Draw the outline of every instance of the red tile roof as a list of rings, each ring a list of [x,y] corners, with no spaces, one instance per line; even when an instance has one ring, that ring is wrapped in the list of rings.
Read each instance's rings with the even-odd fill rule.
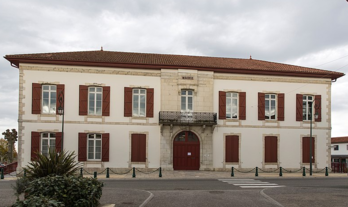
[[[298,66],[265,61],[252,59],[225,58],[219,57],[193,56],[181,55],[160,54],[140,53],[122,52],[104,51],[100,50],[98,51],[61,52],[55,53],[21,54],[13,55],[6,55],[5,58],[18,67],[19,67],[19,63],[30,63],[53,64],[91,66],[120,67],[158,69],[174,68],[187,69],[193,69],[229,73],[251,74],[274,75],[279,75],[305,77],[315,77],[336,79],[345,75],[343,73]]]
[[[331,139],[331,143],[348,143],[348,137],[332,137]]]

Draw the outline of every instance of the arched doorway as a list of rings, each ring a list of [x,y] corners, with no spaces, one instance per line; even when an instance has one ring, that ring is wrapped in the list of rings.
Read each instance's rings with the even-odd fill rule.
[[[173,166],[174,170],[199,170],[200,164],[200,143],[198,138],[197,135],[190,131],[185,131],[181,132],[175,137],[173,145]]]

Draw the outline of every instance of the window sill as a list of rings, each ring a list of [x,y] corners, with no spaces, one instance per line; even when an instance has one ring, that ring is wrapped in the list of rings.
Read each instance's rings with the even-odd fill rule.
[[[84,163],[89,164],[100,164],[104,161],[99,160],[101,161],[93,160],[86,160],[88,161],[84,161]]]
[[[86,115],[87,118],[101,118],[104,116],[100,115]]]
[[[267,123],[278,123],[280,121],[276,120],[263,120]]]
[[[226,118],[226,120],[225,118],[226,122],[239,122],[241,120],[237,119],[232,119]]]
[[[131,164],[146,164],[146,161],[142,162],[131,162]]]
[[[61,116],[59,114],[40,114],[41,117],[52,117]]]
[[[132,116],[132,120],[133,119],[145,120],[149,117],[147,117],[143,116],[145,117],[141,116]]]

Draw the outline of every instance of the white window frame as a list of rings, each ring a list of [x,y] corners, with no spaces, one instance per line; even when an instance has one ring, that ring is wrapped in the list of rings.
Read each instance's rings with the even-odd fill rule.
[[[181,89],[180,104],[181,112],[193,112],[194,107],[193,102],[194,96],[194,92],[193,90],[183,89],[182,91]],[[191,98],[191,102],[192,110],[188,109],[189,102],[189,98]],[[183,108],[182,101],[183,96],[185,99],[185,108]],[[185,92],[185,94],[182,93]]]
[[[102,115],[103,93],[103,88],[101,87],[88,87],[88,115]],[[93,109],[91,113],[90,109],[90,102],[91,102],[90,98],[90,94],[94,94],[93,107],[92,105]],[[100,99],[101,104],[100,105],[100,109],[98,113],[97,106],[97,98],[99,94],[101,98]],[[91,91],[91,89],[94,89],[94,91]],[[100,89],[100,91],[97,90]]]
[[[226,92],[226,119],[238,119],[239,117],[239,93],[233,92]],[[236,107],[236,117],[232,117],[233,113],[233,101],[236,100],[236,104],[237,103],[235,107]],[[228,110],[228,103],[230,103],[230,110]],[[234,96],[235,95],[237,96]]]
[[[42,85],[42,102],[41,100],[42,112],[44,114],[56,114],[57,100],[57,86],[55,85]],[[48,104],[47,106],[44,106],[44,93],[48,93]],[[55,100],[55,105],[56,106],[52,107],[54,98]],[[47,107],[48,109],[48,111],[44,111],[44,108]],[[55,98],[52,97],[53,93],[55,93]],[[48,87],[48,89],[45,89],[45,87]]]
[[[139,117],[146,117],[146,106],[147,98],[146,93],[147,95],[147,91],[146,89],[138,88],[133,88],[132,91],[132,116]],[[142,103],[141,98],[144,97],[144,101],[143,106],[144,104],[144,111],[142,115],[141,108]],[[138,102],[136,105],[135,102],[135,97],[137,97]],[[143,92],[145,93],[142,93]]]
[[[102,157],[102,134],[87,134],[87,160],[92,161],[101,161]],[[100,142],[100,158],[96,158],[96,146],[97,142]],[[90,158],[90,141],[93,141],[93,158]]]
[[[339,145],[333,145],[334,152],[335,151],[339,151]]]
[[[277,94],[265,94],[265,120],[277,120]],[[274,114],[274,118],[273,119],[271,115],[271,111],[272,103],[274,100],[274,110],[275,110]],[[268,99],[268,109],[269,109],[267,112],[266,107],[266,103]],[[269,114],[268,118],[267,118],[266,114]],[[274,98],[271,97],[274,96]]]
[[[56,145],[56,134],[54,133],[44,132],[40,134],[40,148],[41,148],[40,150],[41,154],[46,155],[44,156],[48,156],[49,150],[50,149],[55,149]],[[44,143],[43,145],[44,140],[47,140],[47,152],[45,152],[43,151]],[[51,140],[54,140],[54,146],[51,146]],[[44,134],[47,134],[47,137],[44,137]]]
[[[303,95],[302,113],[303,121],[310,121],[312,117],[312,121],[313,119],[313,110],[314,96],[310,95]],[[310,109],[309,105],[310,101],[312,103],[311,105],[311,109]],[[309,111],[311,110],[311,113],[309,115]],[[309,99],[310,97],[311,99],[311,100]]]

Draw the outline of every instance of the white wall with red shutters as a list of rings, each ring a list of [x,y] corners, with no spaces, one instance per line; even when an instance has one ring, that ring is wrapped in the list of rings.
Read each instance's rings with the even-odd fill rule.
[[[296,94],[321,95],[321,114],[322,118],[321,122],[313,122],[313,128],[312,132],[315,139],[315,159],[316,167],[321,168],[329,166],[330,158],[331,116],[330,112],[331,108],[331,85],[331,81],[327,79],[272,77],[268,77],[248,75],[242,78],[250,80],[238,80],[242,76],[234,75],[236,80],[214,80],[214,111],[219,113],[219,91],[246,92],[246,120],[240,120],[218,119],[218,125],[214,131],[213,148],[214,156],[214,168],[221,168],[234,166],[243,168],[266,167],[277,167],[274,165],[264,165],[264,136],[269,135],[274,135],[278,137],[278,161],[277,165],[286,168],[300,168],[302,165],[302,137],[310,137],[310,125],[309,121],[296,121]],[[284,121],[276,121],[258,120],[258,92],[267,93],[285,93],[284,112],[285,117]],[[224,142],[225,136],[231,134],[240,134],[240,144],[239,163],[225,163],[224,160]],[[317,83],[310,83],[314,80]]]
[[[158,167],[160,162],[160,128],[158,124],[158,113],[160,110],[160,77],[156,75],[156,71],[146,70],[140,70],[120,69],[124,74],[110,74],[113,69],[109,68],[82,67],[75,67],[50,65],[40,65],[24,64],[20,66],[23,71],[22,91],[24,95],[20,99],[21,104],[19,108],[19,118],[22,125],[22,129],[20,129],[20,139],[19,143],[21,156],[21,166],[25,166],[31,159],[31,131],[44,132],[62,132],[62,116],[58,115],[32,114],[32,83],[49,84],[65,84],[65,96],[64,149],[78,153],[78,132],[97,133],[110,133],[109,154],[109,162],[104,162],[102,167],[111,167],[128,168],[130,160],[130,133],[145,133],[148,135],[147,152],[148,167]],[[110,116],[83,116],[79,115],[79,85],[110,86]],[[154,110],[153,117],[124,117],[124,87],[154,88]],[[145,76],[140,73],[152,73],[152,75]],[[81,71],[75,72],[77,68]]]

